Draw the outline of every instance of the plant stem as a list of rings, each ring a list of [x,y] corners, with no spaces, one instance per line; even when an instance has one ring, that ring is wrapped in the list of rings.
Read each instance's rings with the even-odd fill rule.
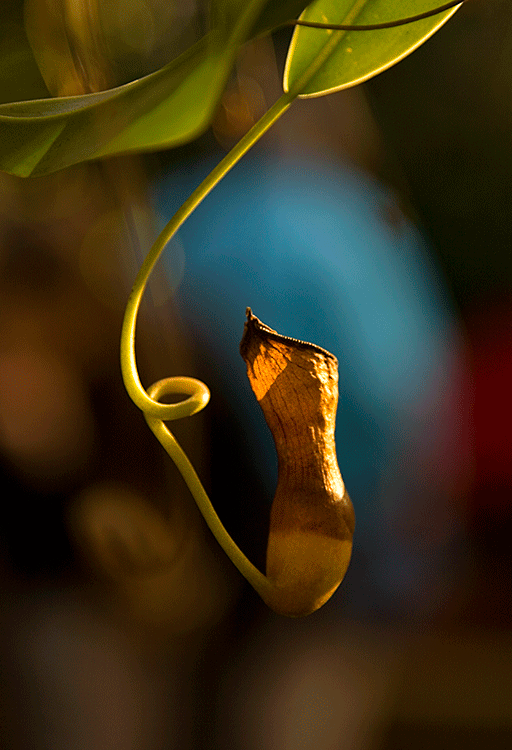
[[[149,397],[142,385],[137,370],[135,350],[135,335],[137,315],[147,282],[151,273],[167,244],[194,210],[228,172],[290,106],[296,94],[292,91],[282,95],[279,99],[222,160],[188,198],[161,232],[140,268],[126,306],[121,336],[121,368],[125,386],[132,400],[143,412],[164,420],[172,420],[196,413],[206,405],[208,398],[198,395],[198,401],[192,393],[191,398],[179,404],[162,404]]]
[[[251,562],[236,544],[226,530],[214,508],[192,464],[174,436],[159,417],[154,417],[145,413],[147,424],[179,469],[197,505],[207,524],[217,541],[240,572],[253,587],[263,598],[267,598],[274,587],[270,580]],[[170,381],[181,380],[193,380],[189,378],[169,378],[157,382],[150,387],[149,391],[150,397],[157,398],[170,393],[169,386],[175,385]]]
[[[150,275],[167,244],[194,210],[229,171],[287,110],[329,56],[336,46],[343,31],[335,32],[322,49],[295,82],[241,139],[202,182],[184,203],[161,232],[140,268],[126,306],[121,335],[120,355],[122,375],[126,389],[132,400],[143,412],[149,426],[175,463],[187,484],[212,533],[237,568],[265,600],[269,600],[269,592],[277,591],[276,584],[263,575],[248,559],[228,534],[219,518],[190,461],[173,436],[163,422],[189,416],[202,410],[209,401],[210,394],[205,384],[193,378],[178,377],[165,379],[153,385],[147,393],[140,380],[136,363],[135,342],[136,323],[139,307]],[[189,397],[177,403],[160,403],[157,398],[172,394],[185,394]]]
[[[208,389],[202,382],[193,378],[176,377],[166,379],[155,384],[146,392],[140,380],[137,368],[135,348],[135,335],[138,310],[150,275],[167,244],[192,212],[227,173],[289,107],[296,97],[296,90],[283,94],[280,98],[222,160],[184,203],[160,234],[140,268],[126,307],[121,336],[121,368],[125,386],[134,403],[142,410],[150,428],[178,467],[210,529],[221,546],[241,573],[261,595],[273,585],[248,559],[234,542],[225,529],[210,501],[192,464],[164,422],[192,415],[206,406],[210,396]],[[188,398],[178,403],[167,404],[159,402],[157,398],[172,394],[187,394]]]

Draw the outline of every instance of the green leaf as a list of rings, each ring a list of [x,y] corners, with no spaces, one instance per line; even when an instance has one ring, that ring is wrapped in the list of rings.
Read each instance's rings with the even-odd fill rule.
[[[296,27],[289,49],[285,69],[283,87],[286,92],[297,87],[302,98],[319,96],[359,84],[390,67],[412,52],[438,30],[460,6],[458,6],[441,14],[402,26],[374,31],[338,31]],[[302,13],[301,20],[325,23],[359,25],[372,24],[396,20],[418,14],[436,7],[436,0],[316,0]]]
[[[159,149],[179,145],[195,138],[209,125],[240,45],[246,40],[265,0],[216,0],[216,16],[225,19],[205,37],[168,65],[152,74],[119,87],[98,93],[71,97],[58,97],[0,105],[0,170],[23,177],[46,174],[79,162],[127,152]]]

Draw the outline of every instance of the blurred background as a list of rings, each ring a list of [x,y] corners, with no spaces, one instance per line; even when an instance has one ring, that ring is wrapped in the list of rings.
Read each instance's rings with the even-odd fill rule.
[[[339,464],[357,513],[353,560],[341,588],[320,611],[303,620],[285,620],[267,611],[214,544],[179,475],[123,389],[118,362],[118,343],[124,305],[138,267],[159,229],[216,163],[278,96],[289,31],[247,44],[239,58],[211,128],[199,140],[173,151],[88,164],[43,178],[21,180],[0,174],[0,450],[4,497],[0,533],[1,659],[0,738],[5,749],[59,748],[295,750],[510,747],[512,739],[512,622],[510,379],[512,375],[512,226],[510,218],[512,155],[512,10],[506,0],[466,4],[425,46],[367,84],[320,99],[299,101],[199,207],[170,245],[150,285],[138,327],[139,363],[144,384],[174,374],[201,377],[213,392],[206,411],[172,427],[188,452],[230,533],[254,562],[264,567],[268,514],[277,476],[272,441],[249,388],[238,349],[248,304],[269,327],[327,348],[339,358],[340,381],[337,438]],[[0,97],[3,102],[93,90],[119,84],[159,68],[205,32],[207,3],[142,0],[77,4],[63,0],[4,0],[0,7]]]

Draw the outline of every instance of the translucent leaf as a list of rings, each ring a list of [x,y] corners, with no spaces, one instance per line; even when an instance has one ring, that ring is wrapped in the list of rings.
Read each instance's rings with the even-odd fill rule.
[[[154,73],[119,87],[98,93],[69,97],[59,97],[0,105],[0,170],[20,176],[39,175],[55,171],[79,162],[121,153],[165,148],[178,145],[196,138],[209,125],[239,47],[247,38],[265,1],[217,0],[215,7],[217,16],[222,15],[225,21],[174,61]]]
[[[378,74],[407,56],[437,31],[460,6],[435,16],[394,28],[372,31],[337,31],[300,27],[296,28],[288,51],[283,84],[285,92],[298,85],[301,97],[313,97],[329,93],[358,84]],[[360,25],[380,23],[415,15],[436,7],[436,0],[316,0],[301,14],[301,19],[324,23]],[[316,73],[301,86],[301,77],[321,54],[325,56]]]

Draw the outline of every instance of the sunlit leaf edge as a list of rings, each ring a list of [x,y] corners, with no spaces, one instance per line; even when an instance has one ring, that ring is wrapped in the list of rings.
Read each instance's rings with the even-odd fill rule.
[[[432,28],[421,37],[417,42],[406,49],[403,53],[398,55],[385,64],[380,65],[362,76],[350,80],[334,86],[309,93],[302,93],[298,94],[298,98],[303,99],[316,98],[340,91],[360,84],[378,75],[398,63],[413,52],[432,36],[458,11],[461,6],[457,6],[437,16],[437,21]],[[283,77],[283,89],[285,93],[289,92],[291,87],[290,80],[290,69],[300,36],[306,29],[298,26],[295,29],[288,49]],[[302,19],[307,15],[308,7],[303,12],[300,17]],[[375,32],[360,31],[351,33],[358,33],[367,34]],[[307,20],[312,20],[309,16]]]
[[[138,89],[142,89],[156,80],[166,76],[169,72],[179,67],[189,58],[201,56],[209,42],[209,37],[205,36],[179,56],[163,67],[147,75],[117,87],[94,93],[90,93],[74,96],[50,97],[0,104],[0,122],[4,120],[11,121],[18,119],[29,119],[35,122],[47,121],[61,117],[68,117],[103,103],[128,94]],[[40,113],[47,110],[44,114]]]

